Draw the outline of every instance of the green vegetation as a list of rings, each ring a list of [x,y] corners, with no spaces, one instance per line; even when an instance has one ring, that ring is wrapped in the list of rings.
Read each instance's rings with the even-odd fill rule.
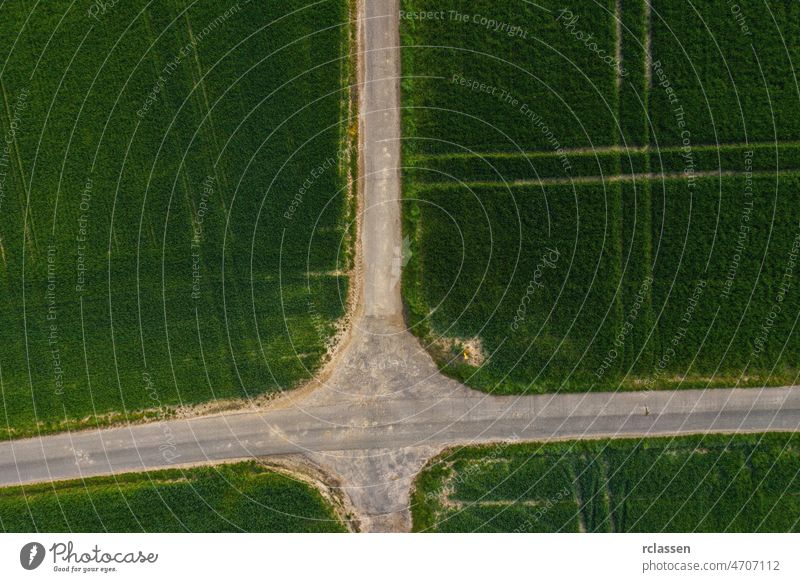
[[[10,488],[0,489],[0,531],[9,532],[265,532],[342,532],[347,530],[330,504],[315,487],[250,462],[240,464],[182,470],[168,470]]]
[[[794,381],[800,337],[795,329],[800,297],[790,286],[800,246],[797,210],[800,179],[786,175],[764,178],[697,179],[694,194],[686,194],[680,181],[605,184],[605,191],[592,184],[501,187],[475,186],[464,196],[454,184],[416,189],[416,245],[425,252],[406,277],[406,299],[412,307],[412,325],[458,338],[480,337],[488,359],[479,366],[463,361],[457,350],[435,352],[444,370],[475,387],[494,392],[630,388],[697,387],[709,385],[790,383]]]
[[[411,165],[403,177],[413,184],[426,184],[458,183],[468,186],[478,183],[492,182],[510,186],[522,181],[537,185],[557,181],[564,183],[587,181],[598,182],[619,179],[626,181],[650,179],[669,180],[682,176],[685,164],[681,147],[671,146],[652,151],[641,148],[599,148],[593,151],[566,151],[563,157],[549,152],[526,152],[522,153],[490,152],[476,155],[455,153],[439,154],[409,154],[405,161]],[[800,172],[800,148],[796,143],[732,145],[721,148],[714,146],[700,146],[693,148],[694,171],[711,177],[743,172],[745,153],[751,157],[749,170],[766,176],[779,172]],[[568,162],[570,169],[569,176],[565,175],[564,158]]]
[[[3,397],[0,438],[134,417],[166,415],[173,405],[255,396],[285,390],[310,377],[323,361],[347,294],[352,242],[351,145],[356,129],[352,113],[349,8],[346,0],[327,0],[311,5],[295,0],[274,4],[175,0],[157,3],[124,2],[91,16],[88,1],[76,4],[7,2],[0,7],[0,83],[5,105],[0,108],[0,130],[12,142],[0,159],[0,340],[0,387]]]
[[[490,359],[478,369],[454,357],[445,369],[471,384],[487,390],[502,391],[518,383],[521,389],[534,378],[528,376],[531,370],[538,370],[537,386],[557,388],[561,379],[569,379],[578,387],[592,380],[588,373],[600,366],[608,347],[618,332],[621,307],[618,290],[620,259],[619,185],[610,184],[607,197],[592,187],[551,186],[544,189],[521,187],[508,191],[501,187],[473,188],[467,197],[447,188],[418,191],[420,232],[417,241],[425,251],[418,292],[426,305],[436,306],[429,319],[420,321],[451,336],[468,338],[480,335]],[[551,305],[551,310],[528,311],[527,305]],[[576,361],[583,361],[585,369],[571,373]],[[539,217],[548,217],[543,225]]]
[[[444,17],[440,20],[401,18],[401,35],[403,42],[403,67],[404,147],[406,153],[480,152],[544,150],[553,152],[556,142],[572,147],[609,146],[617,143],[615,81],[616,69],[586,47],[566,29],[569,13],[560,20],[555,19],[563,5],[545,1],[554,11],[545,11],[534,3],[513,2],[499,3],[488,0],[461,2],[457,0],[403,0],[404,12],[441,11]],[[589,27],[600,50],[609,56],[614,55],[613,0],[572,2],[571,10],[580,17],[574,33]],[[490,19],[506,27],[496,30],[482,18]]]
[[[737,20],[723,0],[706,3],[697,12],[689,4],[635,0],[596,3],[592,1],[523,3],[514,14],[489,2],[454,2],[435,3],[443,19],[403,20],[405,230],[411,241],[412,259],[404,273],[403,290],[412,330],[424,340],[443,371],[481,390],[503,393],[794,384],[800,343],[795,324],[800,302],[796,263],[800,257],[800,125],[789,114],[800,102],[790,61],[800,60],[798,7],[778,6],[772,18],[758,7],[748,7]],[[481,25],[483,17],[518,27],[528,35]],[[434,10],[433,2],[405,0],[406,10]],[[610,65],[600,55],[619,57],[621,66]]]
[[[612,440],[476,447],[449,450],[430,462],[417,479],[412,504],[415,531],[630,532],[800,532],[800,434],[767,434],[740,436],[713,436],[625,440]]]
[[[652,2],[652,60],[660,63],[664,76],[676,96],[672,101],[665,88],[656,84],[664,81],[653,76],[654,85],[650,93],[649,110],[653,125],[651,143],[661,146],[683,143],[682,129],[676,123],[675,108],[682,107],[692,144],[707,144],[798,140],[800,136],[800,120],[796,114],[800,94],[793,64],[800,60],[800,5],[794,2],[743,3],[738,19],[726,0],[712,0],[699,4],[659,0]]]

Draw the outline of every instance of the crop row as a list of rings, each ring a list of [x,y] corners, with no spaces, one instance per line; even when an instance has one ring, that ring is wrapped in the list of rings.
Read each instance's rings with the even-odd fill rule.
[[[454,182],[458,183],[534,181],[554,178],[561,180],[593,178],[597,182],[621,176],[650,175],[655,180],[680,178],[689,164],[695,173],[735,173],[758,172],[764,174],[799,171],[800,167],[800,146],[794,143],[776,144],[747,144],[695,147],[689,152],[679,147],[668,147],[647,151],[637,148],[625,150],[602,148],[595,150],[566,152],[562,155],[544,152],[494,153],[489,152],[407,156],[404,161],[404,178],[415,184]]]
[[[567,5],[549,1],[500,5],[485,0],[466,5],[457,1],[403,0],[405,15],[434,10],[443,16],[435,19],[401,18],[403,54],[404,151],[408,154],[461,152],[464,148],[481,152],[549,151],[604,146],[700,146],[719,143],[780,142],[800,140],[800,123],[793,113],[797,108],[800,92],[792,63],[800,59],[800,7],[788,2],[766,11],[756,4],[734,8],[721,0],[696,7],[673,1],[574,2]],[[492,28],[480,24],[486,20],[508,26]]]
[[[96,22],[82,10],[66,11],[54,3],[39,4],[34,11],[12,3],[0,7],[0,35],[4,49],[1,83],[8,107],[0,107],[2,135],[13,130],[0,201],[0,339],[5,347],[0,354],[7,435],[20,435],[110,413],[121,415],[220,398],[247,397],[289,388],[308,377],[321,363],[335,322],[343,313],[351,248],[348,141],[343,140],[351,126],[348,2],[330,0],[310,6],[294,0],[275,6],[201,0],[193,3],[164,2],[146,9],[122,2]]]
[[[268,470],[254,463],[181,470],[169,470],[96,478],[52,484],[0,489],[0,531],[7,532],[250,532],[342,532],[345,527],[328,500],[318,491],[310,486],[280,473]]]
[[[581,0],[572,3],[568,11],[556,2],[528,3],[500,3],[483,0],[467,3],[457,1],[403,0],[402,7],[404,15],[435,10],[443,15],[440,19],[401,18],[401,33],[403,44],[403,127],[405,153],[437,153],[459,151],[462,147],[480,151],[554,150],[558,147],[582,147],[617,144],[616,66],[602,57],[615,58],[614,2]],[[590,43],[599,53],[588,49],[582,35],[593,35]],[[485,26],[483,17],[500,24],[495,28]]]
[[[627,440],[612,440],[461,448],[449,450],[430,462],[417,479],[412,501],[415,531],[655,532],[791,532],[799,530],[797,495],[800,491],[800,439],[794,434],[761,434],[742,436],[712,436]]]
[[[412,260],[403,285],[413,327],[435,346],[437,337],[481,338],[487,359],[479,365],[464,361],[455,351],[435,354],[445,371],[479,389],[497,392],[639,388],[687,387],[724,384],[760,385],[794,381],[794,356],[800,348],[795,322],[800,300],[795,283],[800,252],[799,179],[785,175],[762,178],[743,175],[700,179],[688,190],[686,180],[540,186],[424,187],[407,194],[406,229],[413,234]]]

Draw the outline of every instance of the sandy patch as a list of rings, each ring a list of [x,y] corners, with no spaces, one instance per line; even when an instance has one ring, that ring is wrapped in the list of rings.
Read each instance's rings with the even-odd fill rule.
[[[449,355],[450,359],[454,357],[456,358],[454,362],[465,363],[472,366],[479,367],[485,362],[486,358],[485,352],[480,338],[476,336],[472,338],[453,338],[441,336],[433,342],[434,346]]]

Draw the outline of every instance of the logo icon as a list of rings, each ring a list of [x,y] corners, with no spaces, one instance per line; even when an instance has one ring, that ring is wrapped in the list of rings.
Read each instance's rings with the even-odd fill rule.
[[[20,552],[20,562],[23,568],[27,570],[33,570],[40,566],[45,557],[45,549],[43,545],[37,542],[30,542],[23,546]]]

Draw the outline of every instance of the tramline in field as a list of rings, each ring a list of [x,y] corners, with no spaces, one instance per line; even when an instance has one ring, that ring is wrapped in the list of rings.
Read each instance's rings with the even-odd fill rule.
[[[799,58],[797,6],[779,5],[772,13],[786,43],[778,42],[773,24],[756,26],[765,19],[754,7],[743,8],[739,21],[713,3],[697,7],[698,15],[672,2],[513,3],[514,9],[473,2],[469,10],[531,29],[530,38],[506,38],[472,25],[454,26],[434,20],[402,20],[403,55],[405,223],[413,258],[405,273],[404,293],[412,325],[445,372],[480,390],[496,393],[780,385],[795,383],[800,348],[795,317],[800,307],[795,279],[800,229],[798,170],[800,129],[791,111],[800,94],[791,64]],[[537,260],[549,248],[558,248],[559,263],[537,280]],[[407,0],[407,11],[424,11],[435,3]],[[769,53],[768,66],[753,56],[753,43]],[[479,346],[479,354],[463,358],[465,346]],[[749,35],[742,37],[741,20],[749,22]]]

